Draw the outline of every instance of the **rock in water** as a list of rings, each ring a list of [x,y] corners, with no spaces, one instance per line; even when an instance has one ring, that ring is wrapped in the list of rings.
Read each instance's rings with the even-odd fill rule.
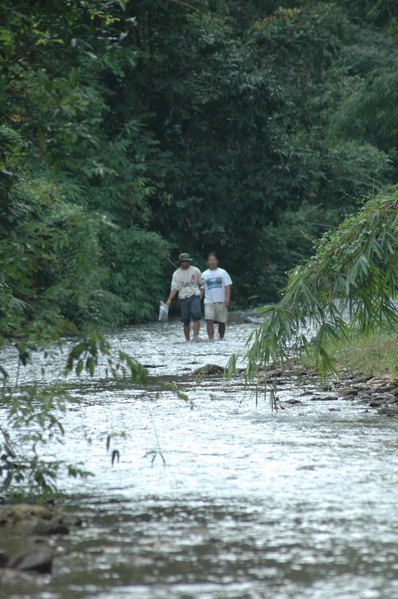
[[[225,371],[224,367],[214,364],[207,364],[203,366],[194,371],[193,374],[202,376],[209,375],[223,375]]]
[[[44,520],[37,520],[36,524],[33,529],[31,535],[46,536],[61,534],[69,534],[69,529],[62,523]]]
[[[53,553],[52,550],[46,547],[41,547],[43,548],[32,549],[21,554],[10,560],[8,567],[18,570],[31,570],[42,573],[50,573],[52,568]]]

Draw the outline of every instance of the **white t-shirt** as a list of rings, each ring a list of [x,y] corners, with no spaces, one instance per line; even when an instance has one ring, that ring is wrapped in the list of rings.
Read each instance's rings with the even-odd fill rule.
[[[181,267],[174,272],[172,278],[171,289],[179,292],[178,294],[179,298],[188,298],[195,294],[199,295],[199,286],[204,284],[204,280],[199,269],[193,266],[189,266],[188,269],[182,269]]]
[[[208,269],[201,274],[205,280],[205,284],[200,286],[205,288],[204,303],[219,302],[224,302],[226,298],[225,290],[225,286],[233,284],[228,272],[221,268],[218,268],[214,270]]]

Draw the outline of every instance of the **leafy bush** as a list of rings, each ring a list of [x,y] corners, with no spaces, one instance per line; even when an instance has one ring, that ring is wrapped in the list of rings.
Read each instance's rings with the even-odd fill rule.
[[[102,235],[102,243],[104,250],[103,259],[109,274],[107,282],[107,290],[122,301],[119,314],[111,314],[116,322],[135,322],[153,318],[156,314],[159,306],[159,300],[164,297],[169,285],[169,275],[165,273],[165,266],[169,251],[169,244],[157,233],[146,231],[134,226],[126,229],[109,229]]]
[[[347,218],[336,231],[326,234],[316,248],[316,254],[305,263],[291,271],[288,282],[278,303],[261,309],[260,313],[264,314],[264,321],[253,335],[248,353],[249,360],[248,369],[249,374],[256,373],[258,366],[270,361],[285,360],[291,351],[293,342],[305,350],[315,348],[317,365],[323,377],[335,369],[332,359],[326,348],[330,340],[348,339],[353,335],[393,330],[398,326],[398,312],[395,301],[398,293],[398,191],[395,187],[388,193],[380,195],[368,201],[356,215]],[[308,329],[311,322],[316,331],[314,346],[308,338]]]

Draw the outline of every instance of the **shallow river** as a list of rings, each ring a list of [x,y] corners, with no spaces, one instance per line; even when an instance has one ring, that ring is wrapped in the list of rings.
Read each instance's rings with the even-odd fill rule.
[[[61,481],[67,507],[85,520],[82,527],[52,541],[56,553],[52,577],[39,580],[33,587],[14,584],[0,590],[0,595],[13,599],[66,599],[71,598],[130,599],[398,599],[398,454],[397,421],[344,400],[322,401],[331,392],[321,392],[311,381],[297,380],[276,390],[280,401],[300,400],[281,411],[271,411],[269,401],[244,388],[241,382],[225,383],[221,378],[207,377],[200,381],[190,374],[206,363],[225,365],[231,352],[243,353],[247,337],[255,324],[228,324],[225,341],[183,343],[181,323],[172,321],[115,330],[110,338],[113,346],[137,356],[150,370],[149,388],[123,387],[105,379],[100,369],[95,378],[70,379],[72,390],[82,402],[68,412],[66,420],[66,444],[57,452],[70,462],[78,460],[96,476],[78,483],[66,478]],[[127,433],[111,446],[120,449],[120,461],[112,467],[104,442],[109,431]],[[20,374],[21,381],[41,376],[39,367]],[[15,371],[12,352],[4,352],[2,363]],[[180,400],[168,387],[173,381],[188,397]],[[46,380],[53,378],[59,367],[47,365]],[[82,432],[91,437],[91,445],[82,440]]]

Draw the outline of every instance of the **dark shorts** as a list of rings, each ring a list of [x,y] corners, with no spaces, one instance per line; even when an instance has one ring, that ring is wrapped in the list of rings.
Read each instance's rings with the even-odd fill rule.
[[[201,320],[201,309],[200,296],[193,295],[192,297],[180,299],[180,304],[181,320],[184,324],[188,325],[191,320]]]

